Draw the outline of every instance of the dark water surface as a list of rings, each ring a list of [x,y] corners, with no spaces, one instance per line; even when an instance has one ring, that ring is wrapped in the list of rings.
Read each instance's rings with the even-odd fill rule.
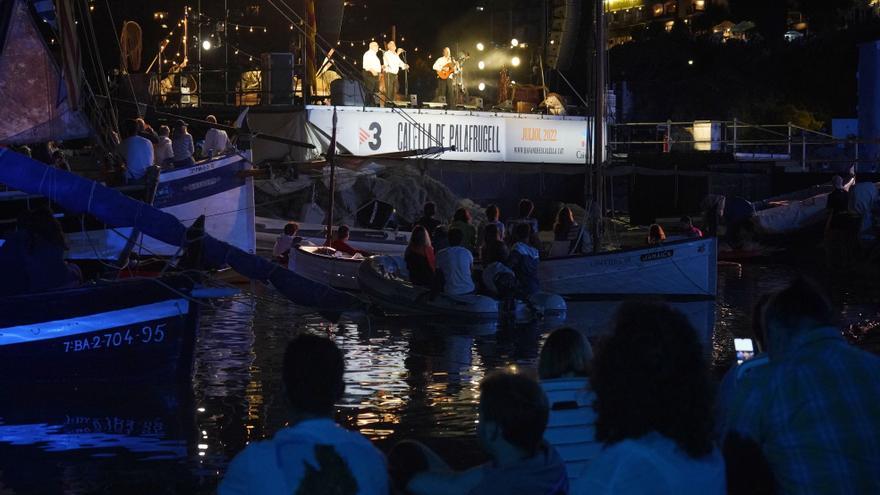
[[[249,442],[270,436],[286,423],[286,404],[278,374],[286,341],[301,331],[327,334],[346,352],[346,393],[337,419],[362,432],[384,449],[401,438],[420,438],[441,451],[456,466],[467,466],[483,459],[473,437],[479,382],[486,372],[501,367],[533,368],[547,328],[528,326],[499,330],[490,327],[453,325],[408,319],[353,316],[334,324],[302,312],[270,293],[257,296],[246,294],[222,301],[204,313],[197,350],[196,375],[192,387],[154,387],[109,385],[38,388],[23,386],[21,390],[4,390],[0,411],[0,494],[62,493],[79,494],[102,493],[213,493],[228,461]],[[777,288],[796,271],[788,266],[720,266],[718,301],[677,304],[699,330],[716,370],[724,370],[733,360],[732,337],[748,335],[752,306],[761,293]],[[876,292],[844,284],[831,290],[845,324],[880,320]],[[618,302],[595,302],[570,304],[567,323],[581,329],[592,339],[602,334]]]

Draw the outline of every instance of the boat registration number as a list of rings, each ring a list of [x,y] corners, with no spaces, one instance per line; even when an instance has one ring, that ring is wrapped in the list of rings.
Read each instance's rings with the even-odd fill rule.
[[[645,262],[652,261],[674,257],[674,250],[666,250],[649,253],[640,256],[640,261]]]
[[[100,335],[96,335],[64,341],[64,353],[75,352],[79,352],[103,349],[108,349],[146,344],[158,344],[164,341],[166,337],[166,323],[161,323],[154,326],[144,326],[140,330],[130,329],[123,331],[110,332]]]

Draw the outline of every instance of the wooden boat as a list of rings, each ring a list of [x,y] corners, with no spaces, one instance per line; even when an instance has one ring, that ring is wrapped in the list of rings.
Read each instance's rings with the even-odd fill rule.
[[[542,290],[562,295],[568,299],[589,298],[608,295],[620,296],[633,294],[646,295],[715,297],[717,274],[717,242],[715,238],[701,238],[671,242],[659,246],[603,252],[596,254],[585,254],[542,259],[539,264],[539,279]]]
[[[357,276],[362,292],[372,301],[385,309],[406,314],[434,315],[477,320],[493,320],[509,315],[518,320],[564,314],[566,310],[566,303],[559,295],[541,292],[530,297],[529,303],[517,302],[516,307],[507,311],[499,301],[488,296],[478,294],[452,295],[441,293],[433,293],[425,287],[416,286],[409,282],[405,263],[402,257],[390,256],[372,256],[360,264]]]
[[[349,244],[356,248],[375,253],[380,253],[392,255],[402,255],[405,251],[409,241],[410,233],[401,231],[391,230],[368,229],[353,227],[350,232]],[[272,246],[278,236],[283,232],[283,227],[288,221],[263,217],[257,217],[255,221],[257,242],[262,246]],[[316,245],[323,245],[326,240],[326,226],[317,224],[299,223],[300,228],[297,235],[309,242]]]
[[[11,380],[47,381],[138,380],[165,382],[176,380],[185,381],[191,378],[199,307],[190,301],[193,283],[183,278],[162,278],[113,281],[80,287],[0,298],[0,381]]]
[[[317,283],[337,289],[356,291],[360,289],[357,279],[358,268],[365,258],[359,255],[352,257],[346,255],[326,246],[301,246],[296,249],[292,249],[288,269],[301,276]]]

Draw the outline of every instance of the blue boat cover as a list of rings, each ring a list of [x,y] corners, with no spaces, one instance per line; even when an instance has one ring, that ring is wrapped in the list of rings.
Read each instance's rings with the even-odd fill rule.
[[[0,183],[31,194],[43,195],[64,208],[71,214],[90,214],[114,228],[134,227],[149,236],[175,246],[186,245],[186,228],[176,217],[98,183],[65,171],[51,167],[10,150],[0,149]],[[241,274],[251,279],[270,283],[286,297],[296,304],[332,312],[354,309],[360,302],[349,294],[312,281],[294,273],[278,264],[251,254],[205,234],[203,241],[203,256],[208,265],[228,265]]]

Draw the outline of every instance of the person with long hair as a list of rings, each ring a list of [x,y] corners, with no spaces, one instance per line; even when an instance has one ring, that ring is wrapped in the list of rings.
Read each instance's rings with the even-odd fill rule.
[[[648,246],[658,246],[662,244],[666,239],[666,235],[664,229],[658,224],[652,224],[649,228],[648,234],[646,238],[646,242]]]
[[[174,127],[172,139],[173,157],[173,163],[176,168],[192,166],[195,163],[193,158],[194,150],[194,143],[192,135],[188,133],[187,126],[183,120],[177,120]]]
[[[414,285],[428,287],[432,285],[435,276],[436,268],[436,262],[434,250],[432,246],[430,237],[425,227],[418,225],[413,228],[409,244],[406,249],[404,257],[409,275],[410,282]]]
[[[476,244],[477,234],[476,229],[471,222],[472,218],[468,209],[462,207],[456,210],[453,219],[449,226],[449,230],[461,230],[463,237],[462,243],[461,245],[471,251],[472,253],[476,251]]]
[[[571,208],[567,207],[563,207],[558,211],[553,228],[554,236],[554,240],[563,242],[568,240],[569,244],[569,253],[581,252],[581,242],[579,242],[581,226],[575,220]]]
[[[595,435],[605,448],[585,469],[570,493],[574,495],[587,495],[621,493],[692,494],[725,494],[725,465],[719,450],[713,443],[712,384],[705,352],[696,332],[685,315],[669,306],[660,303],[628,302],[619,307],[612,334],[605,340],[596,358],[592,383],[596,398],[593,407],[596,413]]]

